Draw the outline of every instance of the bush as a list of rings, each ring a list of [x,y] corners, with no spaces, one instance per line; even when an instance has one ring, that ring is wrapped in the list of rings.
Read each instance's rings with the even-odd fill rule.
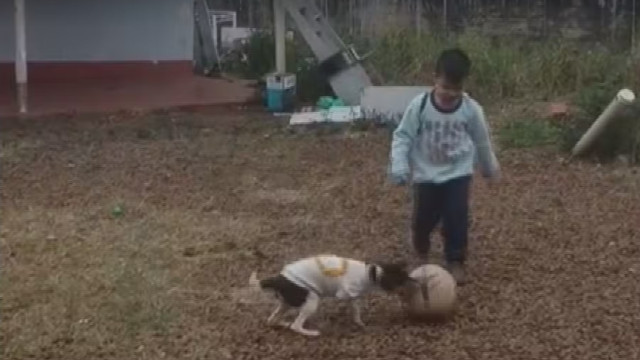
[[[262,79],[269,73],[275,71],[275,42],[271,33],[261,32],[255,32],[244,45],[224,61],[222,70],[250,79]],[[287,71],[296,74],[297,80],[297,99],[304,102],[314,102],[322,95],[334,95],[328,83],[319,73],[317,63],[306,46],[297,41],[288,41],[286,45],[286,57]]]
[[[448,37],[426,34],[419,37],[412,30],[391,30],[374,43],[374,52],[370,60],[384,84],[423,84],[429,82],[436,56],[445,48],[453,46],[460,46],[468,52],[473,62],[472,74],[468,88],[486,101],[498,101],[507,98],[532,98],[543,100],[571,94],[584,87],[597,83],[622,83],[630,71],[625,54],[612,54],[608,49],[595,47],[592,43],[588,49],[581,48],[579,44],[567,41],[553,40],[526,40],[510,37],[487,37],[470,32]]]
[[[383,84],[424,84],[430,82],[435,58],[442,49],[457,45],[468,51],[473,63],[472,73],[467,90],[485,104],[523,99],[529,102],[553,100],[559,98],[570,98],[581,111],[564,126],[554,126],[541,119],[518,120],[507,122],[504,128],[497,129],[500,141],[507,147],[526,147],[548,145],[554,142],[569,150],[608,104],[619,89],[626,87],[634,88],[639,78],[629,62],[629,54],[612,52],[608,49],[591,44],[585,49],[578,43],[565,40],[529,40],[510,37],[488,37],[469,32],[448,37],[426,34],[418,37],[413,30],[400,30],[392,29],[374,43],[374,52],[370,60]],[[615,125],[606,131],[593,149],[593,153],[602,159],[609,159],[617,155],[634,153],[637,158],[639,120],[632,112],[615,121]]]
[[[561,129],[547,121],[539,119],[526,119],[522,120],[516,120],[508,122],[498,129],[497,133],[500,144],[507,148],[527,148],[551,145],[557,144],[561,134]]]
[[[390,29],[377,39],[356,39],[360,49],[367,48],[374,50],[366,65],[375,69],[369,73],[376,77],[377,82],[384,85],[422,85],[431,83],[435,58],[445,48],[458,45],[468,52],[474,63],[467,90],[482,102],[487,104],[522,99],[529,102],[553,100],[559,98],[572,99],[580,111],[572,120],[560,128],[538,119],[507,122],[505,129],[497,129],[505,146],[522,147],[546,145],[554,141],[569,150],[602,111],[619,89],[626,86],[634,89],[640,78],[629,60],[629,54],[614,51],[593,43],[583,47],[580,43],[559,39],[534,40],[511,37],[490,37],[471,32],[446,36],[435,34],[417,35],[413,29]],[[298,99],[314,102],[322,95],[332,95],[331,88],[318,72],[316,62],[306,45],[299,40],[287,44],[288,70],[298,75]],[[638,147],[637,124],[632,114],[627,114],[621,119],[602,136],[593,152],[602,159],[632,152]],[[243,50],[248,60],[239,71],[248,77],[255,78],[263,76],[274,69],[274,46],[271,34],[256,34]]]

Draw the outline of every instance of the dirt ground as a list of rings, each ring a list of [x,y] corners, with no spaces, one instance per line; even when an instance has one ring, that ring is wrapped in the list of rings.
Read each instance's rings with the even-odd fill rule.
[[[388,138],[385,130],[291,133],[278,121],[251,112],[240,115],[213,111],[66,117],[24,121],[2,121],[2,218],[1,235],[2,267],[0,340],[2,359],[463,359],[640,359],[640,174],[629,168],[578,163],[564,166],[554,153],[525,151],[501,152],[504,183],[490,188],[479,179],[474,183],[472,235],[469,266],[471,283],[461,289],[459,311],[453,320],[440,325],[412,323],[405,319],[397,299],[376,292],[367,298],[363,317],[368,329],[359,332],[351,323],[347,306],[328,300],[313,323],[324,335],[310,340],[287,331],[267,328],[264,321],[272,309],[269,304],[242,304],[235,295],[245,285],[253,268],[261,275],[277,272],[286,261],[321,252],[367,259],[408,258],[408,191],[385,184]]]

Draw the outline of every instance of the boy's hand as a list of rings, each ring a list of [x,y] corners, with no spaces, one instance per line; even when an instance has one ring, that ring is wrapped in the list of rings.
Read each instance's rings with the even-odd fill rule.
[[[493,186],[498,184],[501,180],[501,176],[500,172],[497,172],[491,176],[487,177],[486,180],[488,184]]]

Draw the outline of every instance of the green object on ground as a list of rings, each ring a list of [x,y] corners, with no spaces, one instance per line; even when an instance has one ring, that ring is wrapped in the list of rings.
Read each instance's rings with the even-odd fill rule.
[[[339,98],[335,98],[331,107],[344,106],[345,106],[344,102],[340,99]]]
[[[327,110],[333,107],[338,106],[344,106],[344,103],[341,99],[328,96],[323,96],[318,99],[318,101],[316,105],[322,110]]]
[[[325,96],[323,96],[319,98],[316,104],[318,108],[325,110],[331,107],[333,100],[331,97]]]
[[[124,215],[124,209],[122,205],[120,203],[113,208],[111,212],[112,216],[116,217],[120,217]]]

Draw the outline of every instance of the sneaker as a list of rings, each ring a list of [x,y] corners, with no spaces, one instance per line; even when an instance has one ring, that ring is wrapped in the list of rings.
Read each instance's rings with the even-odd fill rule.
[[[465,269],[463,264],[459,262],[452,262],[448,264],[447,269],[451,274],[458,285],[463,285],[467,282],[467,278]]]

